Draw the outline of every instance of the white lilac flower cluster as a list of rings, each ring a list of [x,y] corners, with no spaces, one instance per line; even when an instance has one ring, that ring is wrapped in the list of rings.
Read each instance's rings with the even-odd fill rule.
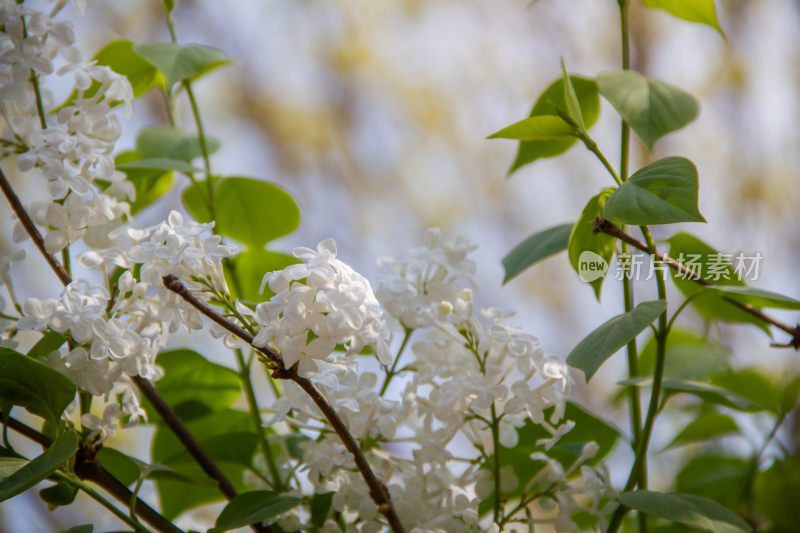
[[[407,374],[389,390],[402,390],[400,395],[383,396],[386,386],[378,387],[378,375],[367,372],[355,375],[337,367],[324,367],[313,378],[360,441],[380,444],[368,448],[368,458],[381,479],[386,480],[395,507],[404,525],[415,533],[448,531],[482,531],[489,527],[479,516],[478,505],[494,491],[494,474],[488,463],[495,452],[494,435],[503,447],[512,448],[518,444],[517,427],[533,423],[550,435],[536,442],[539,450],[530,457],[544,465],[533,480],[518,480],[508,467],[500,471],[500,486],[507,492],[524,482],[523,493],[548,493],[530,505],[541,522],[550,521],[558,532],[579,531],[571,516],[578,509],[598,518],[593,529],[603,529],[606,517],[614,510],[613,493],[606,470],[586,464],[597,452],[597,445],[588,442],[572,465],[563,466],[545,454],[575,423],[564,420],[565,400],[573,386],[566,363],[544,352],[535,338],[506,323],[508,315],[491,308],[474,313],[472,298],[474,264],[467,255],[476,248],[465,239],[447,242],[436,229],[427,234],[427,246],[397,258],[379,260],[393,271],[375,291],[384,308],[418,341],[412,345],[413,360],[406,363]],[[335,434],[321,433],[319,438],[307,441],[303,463],[308,479],[318,492],[334,491],[333,508],[343,513],[357,513],[362,525],[359,531],[381,531],[384,527],[351,458]],[[263,304],[261,326],[267,328],[291,315],[308,325],[314,312],[303,314],[314,301],[312,293],[294,306],[286,299],[289,280],[303,279],[312,272],[301,266],[268,276],[280,292],[274,304]],[[286,384],[284,396],[273,405],[275,414],[270,423],[282,420],[304,429],[324,427],[324,418],[294,384]],[[328,262],[333,251],[322,243],[317,252],[303,252],[315,264]],[[302,516],[290,513],[282,520],[286,529],[299,528]],[[281,311],[263,321],[263,313],[273,305]],[[270,337],[280,330],[284,325],[270,329]],[[337,527],[332,522],[326,526],[332,532]]]
[[[130,112],[133,94],[129,81],[107,67],[81,61],[76,48],[71,24],[27,7],[12,0],[1,0],[0,5],[0,93],[0,109],[4,123],[3,136],[9,141],[2,144],[3,155],[17,154],[17,168],[24,173],[36,169],[46,180],[46,189],[53,202],[35,202],[29,211],[36,222],[49,230],[45,236],[45,246],[51,254],[82,238],[92,247],[108,246],[107,232],[130,212],[125,200],[134,198],[134,188],[122,172],[115,170],[112,152],[121,132],[120,120],[111,110],[112,103],[123,103]],[[75,91],[67,103],[59,107],[45,81],[55,70],[54,64],[58,59],[66,63],[55,74],[72,73]],[[15,229],[15,239],[25,238],[20,226]],[[39,99],[31,89],[32,80],[36,80]]]
[[[77,257],[80,266],[100,272],[105,282],[103,287],[76,277],[57,298],[28,298],[17,304],[7,271],[14,253],[0,264],[0,284],[5,284],[20,315],[19,320],[2,319],[3,345],[15,346],[11,337],[18,329],[61,333],[67,341],[61,348],[43,356],[44,361],[70,377],[78,387],[100,397],[121,393],[122,404],[109,404],[102,418],[87,414],[82,422],[102,439],[111,436],[119,418],[129,416],[134,423],[142,413],[129,377],[158,378],[155,355],[182,322],[189,330],[202,328],[202,316],[177,295],[163,288],[161,277],[174,273],[192,287],[227,292],[220,261],[236,253],[236,248],[222,245],[219,237],[210,233],[213,225],[187,222],[175,211],[163,223],[140,230],[122,226],[130,208],[124,200],[134,198],[134,186],[114,165],[113,150],[121,132],[120,120],[111,107],[119,102],[130,112],[133,95],[129,81],[106,67],[80,61],[70,22],[54,18],[65,2],[59,1],[48,15],[11,0],[0,0],[0,115],[2,123],[0,157],[16,156],[16,167],[27,179],[43,181],[50,200],[34,202],[28,209],[32,219],[45,231],[44,246],[52,254],[80,240],[86,250]],[[74,89],[66,103],[58,106],[47,84],[52,74],[71,74]],[[109,273],[119,266],[124,269],[112,285]],[[24,231],[19,223],[14,230],[15,241],[24,238]],[[85,2],[75,2],[79,13]],[[138,281],[132,273],[136,265]]]
[[[291,265],[282,270],[266,274],[263,281],[275,294],[269,301],[257,305],[254,319],[260,328],[253,342],[257,346],[275,348],[282,354],[285,366],[289,368],[297,364],[299,375],[308,377],[317,373],[317,360],[329,360],[339,344],[346,349],[345,357],[337,359],[354,368],[355,356],[366,346],[373,347],[381,364],[391,363],[388,346],[390,331],[383,317],[383,311],[367,280],[336,257],[337,249],[333,239],[326,239],[318,244],[316,249],[296,248],[292,254],[305,262]]]

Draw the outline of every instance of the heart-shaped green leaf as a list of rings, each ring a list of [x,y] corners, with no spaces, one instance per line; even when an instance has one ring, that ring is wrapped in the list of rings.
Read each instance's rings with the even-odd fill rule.
[[[697,207],[698,199],[698,181],[697,170],[692,162],[682,157],[668,157],[654,162],[638,170],[614,192],[605,204],[604,213],[605,218],[627,224],[639,225],[666,224],[680,222],[705,222]]]
[[[664,82],[644,76],[634,71],[625,71],[601,73],[597,78],[599,91],[615,108],[623,118],[651,151],[656,141],[665,135],[683,127],[695,119],[698,113],[698,104],[692,96]]]
[[[154,66],[164,75],[167,89],[171,90],[174,84],[184,80],[194,79],[215,68],[230,63],[221,51],[207,46],[195,45],[181,45],[174,43],[151,42],[133,45],[133,51]]]
[[[298,227],[300,219],[300,211],[292,196],[279,185],[255,179],[242,177],[232,177],[221,180],[215,194],[215,203],[217,219],[217,232],[254,248],[260,248],[270,241],[290,233]]]
[[[670,245],[669,256],[682,263],[689,269],[717,286],[745,286],[733,265],[733,257],[729,254],[722,254],[691,234],[681,232],[667,239]],[[723,292],[708,290],[685,274],[671,269],[672,279],[678,289],[687,297],[692,297],[692,305],[705,316],[731,322],[741,322],[753,324],[768,333],[769,329],[765,322],[737,307],[723,298]],[[695,294],[702,291],[702,294]]]

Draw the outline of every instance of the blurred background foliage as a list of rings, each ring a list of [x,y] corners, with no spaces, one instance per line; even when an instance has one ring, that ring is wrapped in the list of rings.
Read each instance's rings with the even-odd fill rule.
[[[590,331],[622,309],[620,288],[608,281],[601,305],[569,266],[564,254],[541,263],[503,287],[500,260],[512,247],[537,230],[576,220],[586,198],[611,183],[592,154],[577,145],[562,157],[538,161],[507,177],[517,143],[484,139],[489,134],[526,116],[538,95],[559,76],[561,56],[571,72],[592,77],[599,71],[619,69],[619,32],[616,0],[236,0],[182,0],[175,13],[179,42],[213,45],[235,62],[203,79],[195,88],[210,135],[223,142],[213,161],[215,173],[255,176],[282,184],[296,197],[303,214],[299,230],[276,244],[286,250],[333,236],[339,244],[340,256],[373,280],[378,272],[374,259],[420,244],[423,228],[439,226],[449,235],[464,234],[478,244],[479,304],[517,310],[516,323],[540,339],[548,352],[565,354]],[[680,154],[696,162],[700,176],[700,209],[710,223],[684,226],[726,252],[760,252],[764,257],[756,286],[800,297],[798,209],[800,192],[800,4],[794,0],[718,0],[718,15],[725,37],[707,26],[686,23],[631,2],[632,68],[667,81],[698,97],[701,115],[689,127],[663,139],[652,155],[632,136],[632,170],[661,157]],[[169,40],[161,1],[114,2],[90,0],[87,16],[74,19],[79,43],[87,58],[117,37],[140,42]],[[796,374],[800,368],[797,352],[768,348],[769,338],[753,326],[707,325],[687,312],[682,322],[730,347],[734,367],[758,366],[768,375]],[[621,354],[601,369],[589,388],[577,387],[577,400],[627,427],[612,401],[625,371]],[[126,120],[119,151],[132,147],[138,128],[166,123],[163,98],[155,90],[137,102],[133,118]],[[618,118],[603,100],[600,118],[591,133],[615,165],[619,148]],[[138,215],[141,226],[161,220],[169,208],[180,208],[180,186]],[[659,489],[659,472],[674,472],[674,462],[687,448],[661,454],[652,462],[654,486]],[[35,497],[16,509],[0,506],[0,514],[33,513],[45,532],[49,522]],[[791,449],[798,449],[800,420],[786,424],[778,438]],[[679,426],[663,418],[652,449],[665,447]],[[636,284],[639,299],[654,298],[653,282]],[[182,103],[177,110],[180,123],[192,130],[190,109]],[[668,237],[677,228],[655,229],[655,239]],[[753,444],[734,439],[727,446],[749,450]],[[38,281],[29,288],[41,292],[50,282]],[[774,313],[791,323],[797,313]],[[625,466],[613,478],[624,482]],[[763,436],[770,428],[753,427]],[[631,459],[622,452],[621,466]]]

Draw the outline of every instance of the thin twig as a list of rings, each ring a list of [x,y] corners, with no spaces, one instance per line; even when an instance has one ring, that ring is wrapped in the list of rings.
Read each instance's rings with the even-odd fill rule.
[[[180,296],[204,315],[261,352],[276,365],[272,375],[278,379],[289,379],[301,387],[317,406],[331,425],[353,457],[357,467],[368,486],[370,495],[381,513],[385,516],[392,530],[396,533],[405,531],[395,511],[388,490],[374,473],[355,439],[349,431],[346,425],[333,408],[316,385],[306,378],[299,376],[295,366],[287,370],[280,355],[269,347],[261,347],[253,345],[253,336],[237,325],[229,321],[192,295],[184,284],[174,275],[163,276],[163,283],[166,288]]]
[[[55,257],[46,250],[42,236],[11,186],[6,176],[0,168],[0,187],[17,217],[36,246],[44,257],[63,285],[67,285],[72,281],[64,267]]]
[[[102,488],[116,499],[126,505],[130,504],[133,493],[97,462],[95,456],[95,462],[81,461],[76,461],[75,472],[79,477],[92,481]],[[184,532],[140,499],[135,498],[135,511],[146,522],[159,531],[167,533],[182,533]],[[5,416],[6,425],[18,433],[47,448],[52,444],[52,440],[45,435],[10,416]],[[76,459],[82,456],[79,452]],[[2,412],[0,418],[3,418]]]
[[[760,310],[750,305],[739,302],[722,294],[722,298],[733,305],[765,322],[778,328],[792,336],[791,340],[788,345],[800,351],[800,325],[792,327],[774,318],[767,315]],[[625,242],[642,251],[649,253],[649,249],[647,245],[624,232],[613,223],[601,217],[597,217],[593,223],[595,227],[595,232],[605,233]],[[663,253],[657,251],[653,254],[661,261],[690,279],[704,286],[714,286],[712,282],[704,278],[698,273]]]

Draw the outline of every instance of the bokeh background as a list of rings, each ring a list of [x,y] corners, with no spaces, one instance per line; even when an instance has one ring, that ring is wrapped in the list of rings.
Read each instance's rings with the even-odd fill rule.
[[[374,259],[420,245],[425,227],[441,227],[447,236],[465,235],[478,244],[478,304],[517,310],[515,322],[540,339],[548,352],[565,355],[583,336],[622,309],[620,286],[607,282],[600,304],[569,266],[565,254],[548,259],[504,286],[501,258],[528,235],[547,227],[575,220],[589,197],[612,182],[596,159],[579,145],[557,159],[540,160],[507,177],[517,143],[485,139],[489,134],[526,116],[538,95],[559,76],[562,56],[570,72],[588,76],[619,68],[619,26],[616,0],[236,0],[182,0],[175,13],[180,42],[216,46],[235,62],[194,85],[207,129],[223,146],[213,159],[215,173],[257,177],[279,183],[294,195],[303,212],[299,230],[271,246],[285,251],[332,236],[338,241],[340,257],[373,280],[379,272]],[[764,258],[756,286],[800,298],[798,209],[800,197],[800,4],[794,0],[719,0],[717,8],[724,37],[710,27],[681,21],[631,0],[632,68],[676,85],[698,97],[702,112],[692,125],[659,141],[652,155],[632,136],[632,169],[664,156],[682,155],[696,162],[700,177],[700,209],[709,223],[682,227],[727,252],[760,252]],[[90,0],[86,17],[75,17],[70,6],[63,13],[74,20],[80,48],[88,58],[111,39],[124,38],[139,42],[169,40],[159,0],[127,2]],[[758,365],[775,376],[800,370],[797,352],[768,348],[770,339],[752,326],[721,325],[710,332],[732,349],[734,366]],[[86,509],[68,508],[51,513],[31,494],[0,505],[0,531],[46,532],[77,523]],[[624,357],[618,356],[601,369],[587,389],[579,372],[575,398],[628,430],[623,412],[609,402],[624,374]],[[163,99],[154,91],[136,102],[134,116],[126,119],[119,150],[131,148],[138,128],[166,123]],[[611,106],[602,100],[601,117],[591,133],[615,165],[619,154],[619,121]],[[142,226],[160,221],[170,207],[179,209],[182,184],[138,217]],[[42,297],[59,291],[42,264],[32,268],[26,291]],[[147,429],[123,432],[115,446],[146,451]],[[671,470],[678,455],[665,452],[652,461],[654,487],[659,485],[659,472]],[[778,436],[786,446],[797,448],[799,423],[788,423]],[[2,252],[12,250],[10,213],[3,203]],[[630,458],[623,449],[611,463],[621,465],[613,479],[624,482]],[[636,295],[643,300],[654,296],[653,283],[639,282]],[[178,105],[179,122],[193,131],[188,105]],[[665,419],[653,449],[666,442],[670,421]],[[677,227],[655,228],[655,238],[668,237]],[[789,323],[798,321],[797,313],[775,313]],[[749,448],[753,443],[732,441],[729,446]],[[688,312],[684,322],[701,326]],[[197,339],[180,338],[175,342],[191,344]],[[754,434],[766,432],[755,421]]]

